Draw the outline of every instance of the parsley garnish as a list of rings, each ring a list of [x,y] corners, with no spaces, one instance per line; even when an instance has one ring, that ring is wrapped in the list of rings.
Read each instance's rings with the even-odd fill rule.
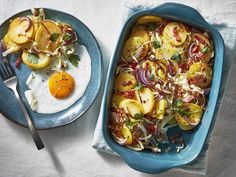
[[[143,87],[141,83],[139,82],[138,82],[135,87],[134,89],[137,90],[139,90]]]
[[[79,56],[74,54],[72,54],[69,56],[69,60],[73,66],[74,65],[76,67],[78,67],[78,64],[80,60]]]
[[[183,101],[179,99],[177,101],[176,99],[175,106],[178,107],[179,107],[183,105]]]
[[[28,53],[27,60],[29,62],[33,64],[38,64],[39,57],[36,55],[32,53]]]
[[[150,76],[150,80],[154,80],[155,76],[156,75],[152,74]]]
[[[159,41],[155,38],[153,42],[152,41],[153,44],[153,46],[156,50],[156,48],[160,48],[161,46],[160,41]]]
[[[177,63],[180,59],[180,54],[178,52],[174,54],[171,58],[171,60],[177,61]]]
[[[202,51],[203,53],[207,53],[209,48],[206,46],[205,46]]]
[[[142,114],[136,113],[134,116],[135,119],[140,119],[144,116]]]
[[[60,35],[59,33],[52,33],[50,37],[50,40],[53,42],[55,42],[58,38]]]
[[[67,33],[66,32],[63,36],[63,40],[66,41],[70,39],[71,38],[71,34]]]
[[[150,31],[154,31],[156,29],[157,25],[154,23],[152,22],[147,24],[147,29]]]

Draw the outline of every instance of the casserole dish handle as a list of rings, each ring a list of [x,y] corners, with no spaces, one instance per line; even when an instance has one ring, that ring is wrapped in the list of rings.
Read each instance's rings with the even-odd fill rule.
[[[165,3],[163,4],[158,6],[151,9],[150,13],[153,14],[159,14],[163,16],[164,17],[170,17],[173,19],[179,20],[184,19],[184,22],[195,25],[199,26],[200,25],[207,26],[205,27],[210,27],[209,23],[205,21],[205,20],[198,11],[193,8],[182,4],[172,3]]]

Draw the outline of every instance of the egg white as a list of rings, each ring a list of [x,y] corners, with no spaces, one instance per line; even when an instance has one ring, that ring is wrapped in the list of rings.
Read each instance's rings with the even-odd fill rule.
[[[30,90],[25,91],[25,95],[30,106],[33,111],[40,113],[49,114],[59,112],[64,110],[68,108],[72,105],[78,100],[82,97],[89,83],[91,75],[91,60],[86,48],[83,46],[77,46],[77,52],[80,59],[79,63],[78,68],[73,65],[68,61],[67,63],[67,67],[63,70],[71,75],[74,79],[75,85],[73,92],[67,97],[63,99],[58,99],[52,96],[49,90],[48,84],[48,80],[51,76],[46,72],[46,68],[45,70],[32,71],[26,83]],[[51,64],[50,67],[58,70],[62,70],[57,68],[60,58],[56,58]]]

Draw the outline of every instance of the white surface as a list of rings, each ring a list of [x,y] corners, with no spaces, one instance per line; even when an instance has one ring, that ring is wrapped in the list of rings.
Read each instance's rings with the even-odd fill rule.
[[[40,131],[40,134],[46,146],[42,151],[37,151],[28,130],[18,126],[4,118],[0,114],[0,177],[49,177],[64,176],[69,177],[86,176],[91,177],[95,176],[108,177],[139,176],[146,177],[151,175],[138,172],[130,168],[119,158],[95,151],[91,146],[92,139],[101,100],[101,92],[96,101],[88,112],[80,119],[67,126],[50,130]],[[98,41],[103,52],[105,72],[107,68],[109,59],[118,37],[119,29],[119,23],[122,16],[122,3],[118,0],[102,0],[96,1],[89,0],[85,1],[69,0],[34,1],[26,0],[22,1],[4,0],[0,0],[0,24],[5,19],[14,14],[22,10],[33,7],[49,7],[70,13],[83,21],[91,29]],[[236,85],[236,80],[235,73],[236,65],[234,64],[225,98],[217,120],[214,135],[210,146],[208,164],[208,176],[217,177],[235,177],[236,171],[236,155],[235,150],[236,144],[235,140],[236,128],[236,123],[234,115],[236,99],[236,95],[235,91]],[[224,6],[225,2],[216,1],[211,1],[212,5],[204,9],[203,14],[210,10],[214,13],[216,8],[221,8],[233,22],[236,8],[236,1],[231,1],[232,7]],[[184,177],[197,176],[174,171],[170,171],[159,175],[152,176],[179,176]],[[197,0],[194,4],[198,6],[205,4]],[[221,126],[226,126],[226,129],[222,129]],[[215,17],[217,21],[217,13]]]

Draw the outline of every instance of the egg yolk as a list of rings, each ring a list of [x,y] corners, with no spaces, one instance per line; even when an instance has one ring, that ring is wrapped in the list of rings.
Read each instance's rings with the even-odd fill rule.
[[[73,77],[69,74],[63,71],[61,72],[55,72],[54,75],[53,73],[49,79],[49,89],[51,94],[56,98],[61,99],[66,97],[70,95],[72,92],[74,88],[74,81]]]

